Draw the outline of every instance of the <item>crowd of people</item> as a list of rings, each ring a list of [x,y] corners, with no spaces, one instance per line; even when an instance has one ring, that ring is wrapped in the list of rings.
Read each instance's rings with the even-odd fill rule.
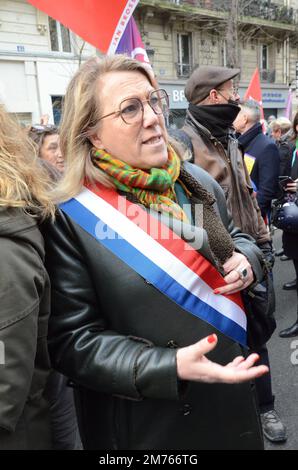
[[[268,129],[270,136],[264,134],[258,104],[251,100],[242,103],[233,82],[241,70],[210,66],[198,67],[186,83],[185,94],[189,104],[183,129],[168,133],[165,117],[170,113],[167,92],[160,88],[151,70],[136,60],[120,55],[102,58],[92,58],[82,65],[69,84],[64,101],[60,128],[43,122],[22,130],[1,104],[0,111],[0,246],[2,264],[0,290],[0,340],[6,353],[1,364],[0,403],[0,449],[83,449],[87,450],[192,449],[264,449],[263,435],[273,443],[287,440],[286,427],[275,410],[268,351],[265,341],[257,347],[245,348],[245,295],[258,286],[266,290],[266,277],[272,277],[274,253],[270,231],[272,201],[277,198],[294,197],[297,191],[298,171],[297,145],[298,112],[291,127],[282,118],[272,120]],[[292,258],[297,275],[298,255],[295,234],[283,232],[283,255]],[[166,241],[146,228],[153,223],[169,233]],[[298,318],[294,325],[280,332],[281,337],[298,336]],[[288,178],[285,185],[280,186],[281,177]]]

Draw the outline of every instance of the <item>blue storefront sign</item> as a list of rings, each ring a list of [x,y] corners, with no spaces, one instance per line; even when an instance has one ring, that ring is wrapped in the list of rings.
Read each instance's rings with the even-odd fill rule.
[[[276,91],[266,91],[262,93],[263,103],[263,107],[268,108],[285,108],[286,106],[287,98],[288,94],[288,90],[278,91],[274,90]]]
[[[288,88],[269,88],[265,87],[267,88],[263,88],[262,93],[263,107],[268,109],[271,108],[278,109],[286,108],[287,99],[288,95]],[[170,109],[185,109],[188,107],[188,103],[186,99],[184,94],[184,90],[185,84],[174,84],[164,83],[160,82],[160,86],[166,90],[169,96],[170,104]],[[239,93],[241,98],[243,97],[247,87],[239,87]]]
[[[262,100],[264,109],[282,109],[286,108],[286,106],[288,95],[288,88],[279,89],[273,88],[262,88]],[[239,90],[240,97],[242,98],[247,88],[240,87]]]
[[[184,92],[185,84],[172,84],[164,83],[160,82],[160,86],[167,91],[168,95],[169,95],[170,109],[185,109],[188,107],[188,103],[185,97]]]
[[[168,123],[169,127],[179,128],[183,125],[186,113],[186,109],[188,108],[188,103],[185,97],[184,92],[185,84],[181,83],[164,83],[160,80],[160,87],[166,90],[169,96],[170,108],[171,111]],[[267,117],[272,114],[280,117],[285,112],[288,94],[288,90],[284,85],[278,88],[262,88],[262,94],[263,106],[265,117]],[[240,98],[242,99],[247,88],[240,86],[239,91]]]

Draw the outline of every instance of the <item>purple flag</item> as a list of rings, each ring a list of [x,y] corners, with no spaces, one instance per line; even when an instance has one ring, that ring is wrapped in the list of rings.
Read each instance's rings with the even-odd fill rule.
[[[140,34],[133,16],[132,15],[121,38],[115,51],[115,53],[121,54],[121,53],[129,55],[129,56],[147,64],[150,65],[150,63],[143,43]]]
[[[291,120],[292,114],[292,103],[293,95],[291,89],[289,89],[287,101],[286,108],[285,117]]]

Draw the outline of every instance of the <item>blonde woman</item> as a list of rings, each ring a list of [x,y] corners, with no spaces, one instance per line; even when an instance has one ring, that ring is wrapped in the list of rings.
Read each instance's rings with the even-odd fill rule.
[[[66,95],[61,134],[62,153],[66,160],[66,174],[56,192],[56,202],[63,203],[54,223],[45,226],[46,262],[51,279],[53,305],[49,331],[49,343],[53,366],[73,380],[77,397],[76,402],[84,449],[261,449],[263,444],[253,393],[249,381],[268,372],[267,366],[255,366],[257,355],[243,356],[237,338],[232,339],[215,327],[220,317],[206,303],[220,301],[218,294],[238,292],[262,277],[261,254],[250,238],[235,228],[227,212],[225,198],[218,185],[204,172],[188,163],[183,163],[168,139],[163,113],[168,110],[168,98],[145,68],[138,62],[122,55],[100,60],[96,57],[86,62],[71,81]],[[192,230],[194,244],[191,249],[179,236],[168,244],[169,239],[155,239],[143,224],[149,216],[152,223],[162,222],[181,234]],[[213,288],[198,279],[199,264],[191,273],[186,267],[179,271],[182,263],[188,263],[190,258],[202,261]],[[203,228],[199,224],[195,209],[199,204],[203,206]],[[186,271],[193,280],[187,291],[184,283]],[[206,292],[205,302],[196,289],[199,285],[200,293]],[[220,273],[224,276],[218,284],[214,284]],[[232,325],[226,317],[223,323]],[[165,268],[164,259],[170,260]]]
[[[38,227],[40,221],[53,216],[54,208],[46,193],[47,179],[35,157],[33,146],[26,138],[23,132],[1,105],[0,108],[0,288],[0,449],[51,449],[51,437],[49,423],[49,408],[44,391],[50,367],[47,346],[47,328],[50,304],[48,276],[44,266],[44,246],[42,237]]]

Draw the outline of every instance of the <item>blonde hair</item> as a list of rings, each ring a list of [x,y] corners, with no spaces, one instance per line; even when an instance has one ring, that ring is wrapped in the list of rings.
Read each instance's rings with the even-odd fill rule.
[[[281,117],[277,119],[278,125],[280,126],[281,130],[281,134],[283,135],[289,131],[291,129],[292,125],[291,121],[287,118],[285,117]]]
[[[98,94],[98,84],[103,75],[109,72],[120,71],[137,71],[143,74],[154,87],[158,88],[152,72],[143,64],[124,55],[115,55],[102,58],[95,57],[91,58],[82,65],[69,84],[64,100],[62,121],[60,131],[60,144],[66,167],[65,175],[55,189],[53,195],[54,201],[58,203],[69,199],[77,195],[81,190],[85,178],[92,182],[97,181],[109,187],[113,186],[111,180],[99,169],[93,165],[90,156],[93,146],[89,139],[95,134],[99,127],[98,121],[101,115],[101,106]]]
[[[5,110],[2,104],[0,106],[0,206],[5,207],[18,207],[33,216],[44,218],[48,216],[54,216],[54,206],[50,198],[47,190],[50,189],[48,177],[38,162],[34,145],[17,123]]]
[[[290,130],[292,125],[290,120],[288,118],[284,117],[281,117],[274,120],[269,124],[269,128],[274,131],[281,129],[281,134],[283,135]]]

